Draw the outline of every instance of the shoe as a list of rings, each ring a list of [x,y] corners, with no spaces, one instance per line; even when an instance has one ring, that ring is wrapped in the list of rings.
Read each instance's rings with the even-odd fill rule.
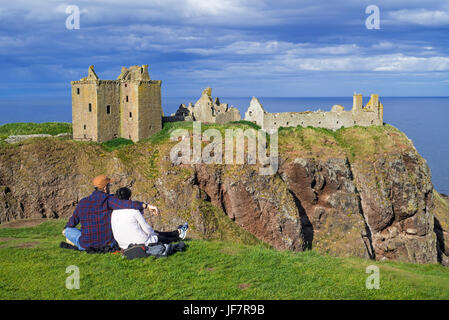
[[[187,231],[188,227],[188,222],[185,222],[184,225],[177,226],[179,227],[177,228],[183,230]]]
[[[187,222],[183,225],[181,225],[177,228],[179,229],[179,234],[180,232],[179,237],[181,239],[185,239],[187,232],[188,227],[188,223]]]

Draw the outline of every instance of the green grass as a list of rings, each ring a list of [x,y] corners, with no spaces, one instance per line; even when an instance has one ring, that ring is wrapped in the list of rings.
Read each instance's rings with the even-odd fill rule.
[[[102,146],[108,151],[112,151],[118,149],[122,148],[121,147],[134,144],[132,140],[127,139],[123,138],[117,138],[112,140],[111,140],[101,143]]]
[[[0,299],[229,299],[449,299],[449,269],[438,265],[418,265],[394,262],[376,262],[355,258],[338,258],[319,254],[313,251],[298,253],[276,251],[261,245],[250,246],[218,241],[189,240],[187,251],[175,254],[167,258],[157,259],[152,258],[127,260],[112,254],[88,254],[59,248],[58,244],[62,240],[61,231],[66,221],[52,220],[32,228],[14,229],[0,228]],[[370,275],[365,273],[366,267],[373,264],[380,268],[380,290],[368,290],[365,286],[366,278]],[[65,286],[67,276],[66,267],[76,265],[80,272],[80,290],[68,290]],[[38,244],[30,248],[20,247],[25,243]]]
[[[11,135],[18,135],[41,134],[45,134],[56,135],[62,133],[72,133],[72,123],[54,122],[48,122],[46,123],[12,123],[0,125],[0,139],[5,139]]]

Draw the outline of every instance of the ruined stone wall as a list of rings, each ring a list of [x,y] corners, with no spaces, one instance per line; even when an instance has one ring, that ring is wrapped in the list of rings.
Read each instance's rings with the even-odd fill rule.
[[[120,137],[120,85],[119,81],[108,81],[100,80],[97,88],[98,106],[97,110],[98,124],[98,141],[101,142]]]
[[[215,120],[217,124],[224,124],[228,122],[241,120],[240,112],[235,108],[229,108],[226,112],[222,113],[218,113]]]
[[[98,141],[98,130],[97,107],[97,81],[91,81],[88,80],[84,81],[71,81],[72,89],[72,114],[73,138],[77,140],[94,141]],[[89,109],[89,104],[91,105],[90,110]]]
[[[349,111],[345,111],[343,106],[337,105],[333,106],[330,112],[319,111],[271,113],[265,111],[257,98],[253,98],[245,115],[245,120],[253,122],[259,125],[268,132],[273,132],[282,127],[297,127],[295,126],[324,128],[332,130],[336,130],[343,127],[379,125],[383,125],[383,106],[378,99],[378,95],[371,95],[371,99],[364,108],[362,104],[362,96],[357,93],[354,97],[353,109]]]
[[[299,126],[306,127],[310,126],[320,128],[324,128],[332,130],[336,130],[343,127],[351,127],[357,125],[361,126],[378,125],[382,125],[382,122],[378,118],[378,114],[373,111],[357,111],[325,112],[320,111],[316,112],[301,112],[269,113],[265,114],[263,128],[268,131],[273,131],[282,127],[294,127]]]
[[[163,116],[162,119],[162,123],[170,122],[187,121],[193,121],[193,119],[191,116],[177,115],[174,115],[170,116]]]

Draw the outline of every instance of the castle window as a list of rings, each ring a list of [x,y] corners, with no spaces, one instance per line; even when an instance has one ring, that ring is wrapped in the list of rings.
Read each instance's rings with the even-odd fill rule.
[[[318,124],[321,124],[321,121],[319,121]]]
[[[86,125],[83,126],[84,130],[86,130]]]
[[[286,125],[289,125],[289,122],[286,122]]]
[[[141,68],[141,74],[143,74],[143,68]]]
[[[80,89],[78,87],[77,89],[77,93],[79,96],[80,92]]]
[[[125,82],[125,87],[127,87],[127,84]]]
[[[110,105],[107,105],[106,110],[107,114],[110,114],[111,112],[111,110]]]
[[[132,118],[132,112],[129,112],[129,118]]]
[[[252,111],[249,111],[249,116],[252,116]]]
[[[89,112],[92,112],[92,105],[90,102],[88,108]]]
[[[129,102],[129,99],[127,95],[126,98],[126,102]]]

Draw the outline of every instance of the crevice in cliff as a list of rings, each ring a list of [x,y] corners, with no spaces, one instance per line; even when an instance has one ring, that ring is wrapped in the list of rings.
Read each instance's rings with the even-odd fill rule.
[[[363,208],[361,201],[361,196],[359,192],[355,183],[355,178],[349,161],[346,157],[346,164],[348,168],[349,172],[350,178],[353,182],[354,186],[354,192],[357,197],[357,201],[360,213],[364,222],[365,228],[365,232],[361,234],[362,241],[363,241],[369,257],[370,259],[375,260],[376,256],[373,244],[372,236],[372,232],[366,217],[364,213]]]
[[[226,209],[226,207],[224,201],[224,194],[223,187],[221,181],[221,171],[219,172],[220,178],[220,179],[217,183],[217,197],[212,198],[212,195],[209,194],[205,188],[203,188],[201,182],[198,177],[198,170],[196,166],[194,166],[194,175],[192,183],[193,185],[198,187],[198,188],[205,196],[204,200],[212,204],[213,205],[218,206],[215,204],[219,204],[218,208],[222,210],[225,214],[227,216],[233,221],[235,221],[235,217],[230,217]]]
[[[291,190],[288,190],[295,202],[295,204],[298,210],[301,224],[301,234],[304,242],[303,245],[303,250],[311,250],[312,248],[313,241],[314,235],[314,230],[313,225],[310,220],[304,208],[301,203],[301,202]]]
[[[445,247],[443,229],[439,221],[435,216],[434,219],[434,231],[436,235],[437,240],[436,243],[437,255],[437,259],[438,263],[442,264],[443,262],[443,255],[445,255],[446,248]]]

